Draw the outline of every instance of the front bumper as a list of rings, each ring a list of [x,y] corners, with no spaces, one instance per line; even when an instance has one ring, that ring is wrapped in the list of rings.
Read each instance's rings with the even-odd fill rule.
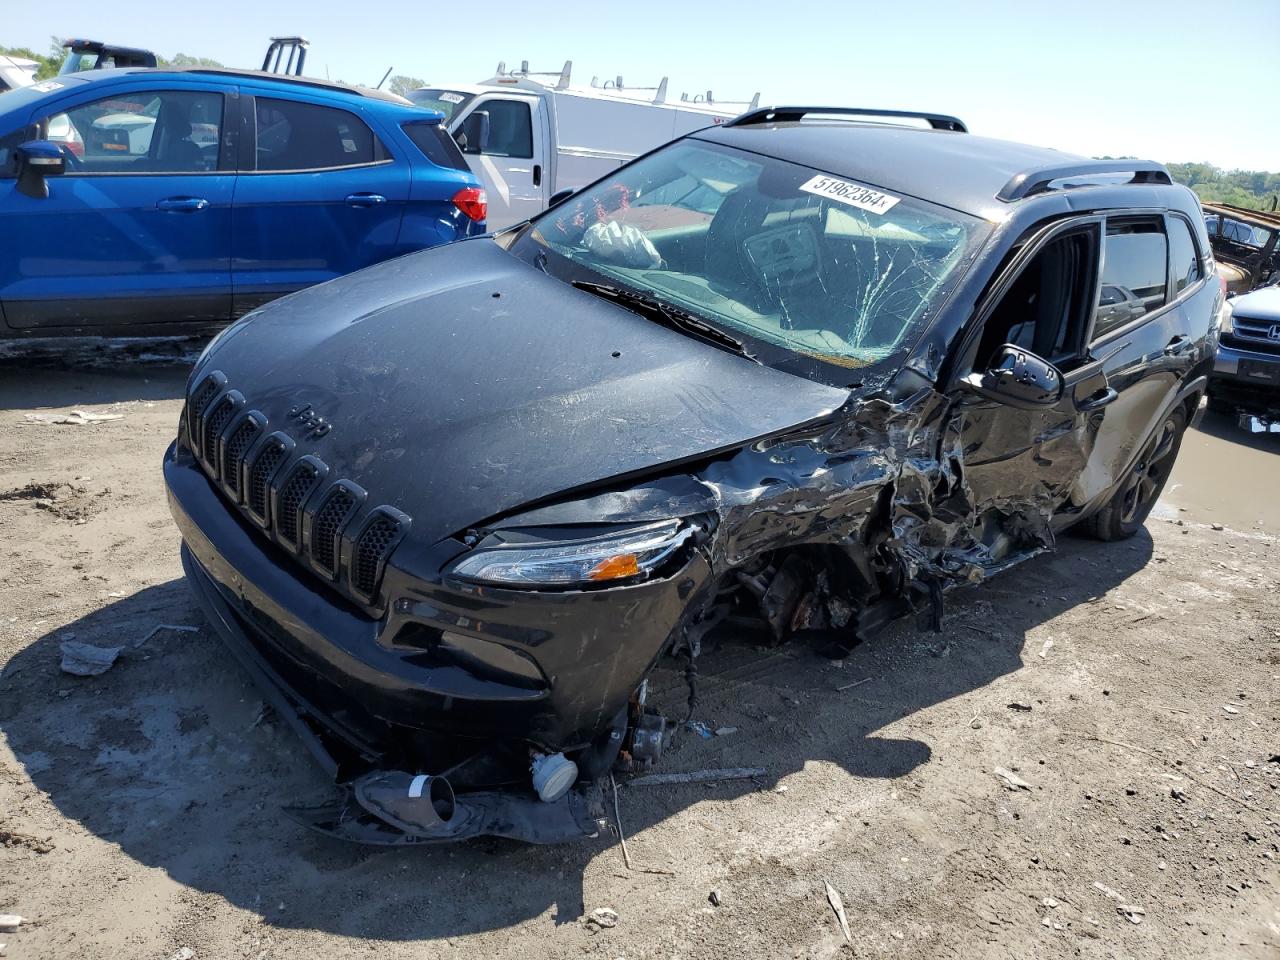
[[[165,455],[164,470],[170,508],[183,538],[184,567],[196,596],[221,636],[267,690],[300,718],[299,733],[321,733],[336,768],[348,763],[358,768],[397,763],[434,772],[501,743],[522,745],[513,755],[527,758],[526,744],[550,752],[582,750],[608,731],[711,579],[704,556],[695,549],[677,572],[662,579],[605,591],[542,593],[451,584],[441,579],[436,551],[402,543],[384,577],[385,609],[378,618],[351,603],[287,557],[231,508],[186,450],[175,443]],[[346,746],[346,755],[335,754],[330,745],[335,738]]]
[[[1216,400],[1260,413],[1280,413],[1280,354],[1242,348],[1232,343],[1220,342],[1215,357],[1213,370],[1210,377],[1209,391]]]

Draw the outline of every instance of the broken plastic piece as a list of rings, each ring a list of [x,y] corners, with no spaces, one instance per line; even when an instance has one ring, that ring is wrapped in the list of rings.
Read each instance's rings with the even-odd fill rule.
[[[572,790],[555,803],[544,803],[533,796],[494,792],[467,793],[455,797],[453,817],[433,830],[402,829],[364,807],[351,793],[338,801],[310,807],[285,807],[284,812],[303,826],[337,839],[364,844],[390,846],[454,842],[480,836],[494,836],[541,844],[561,843],[598,835],[604,824],[603,796],[597,787]],[[380,774],[369,774],[365,781]]]
[[[364,809],[406,833],[428,835],[441,832],[453,818],[455,811],[454,792],[446,779],[423,774],[413,775],[400,771],[373,772],[356,781],[353,786],[355,798]]]

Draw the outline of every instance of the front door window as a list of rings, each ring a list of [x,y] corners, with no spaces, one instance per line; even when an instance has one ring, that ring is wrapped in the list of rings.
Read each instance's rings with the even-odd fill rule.
[[[68,174],[174,174],[208,172],[219,169],[224,96],[220,93],[204,91],[137,91],[120,93],[49,116],[41,122],[42,137],[58,144],[67,158]]]

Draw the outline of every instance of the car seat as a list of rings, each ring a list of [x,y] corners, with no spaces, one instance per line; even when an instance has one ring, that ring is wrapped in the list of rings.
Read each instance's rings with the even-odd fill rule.
[[[191,140],[192,128],[190,117],[190,104],[182,101],[166,100],[161,106],[156,123],[157,127],[150,146],[149,159],[153,169],[181,172],[196,172],[206,170],[204,154],[200,147]]]

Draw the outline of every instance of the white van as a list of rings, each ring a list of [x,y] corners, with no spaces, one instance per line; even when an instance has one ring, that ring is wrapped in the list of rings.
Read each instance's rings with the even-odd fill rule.
[[[33,60],[26,58],[0,55],[0,92],[7,90],[28,86],[35,82],[35,75],[39,68],[40,64]]]
[[[478,84],[458,84],[426,87],[407,94],[415,104],[444,112],[446,126],[458,142],[472,170],[483,180],[488,200],[488,226],[495,230],[520,222],[543,210],[556,193],[585,185],[639,155],[691,131],[722,122],[758,105],[759,93],[749,102],[715,102],[710,93],[667,103],[667,78],[654,88],[627,88],[620,78],[587,87],[570,85],[571,61],[558,73],[530,73],[527,62],[509,73],[501,62],[494,77]]]

